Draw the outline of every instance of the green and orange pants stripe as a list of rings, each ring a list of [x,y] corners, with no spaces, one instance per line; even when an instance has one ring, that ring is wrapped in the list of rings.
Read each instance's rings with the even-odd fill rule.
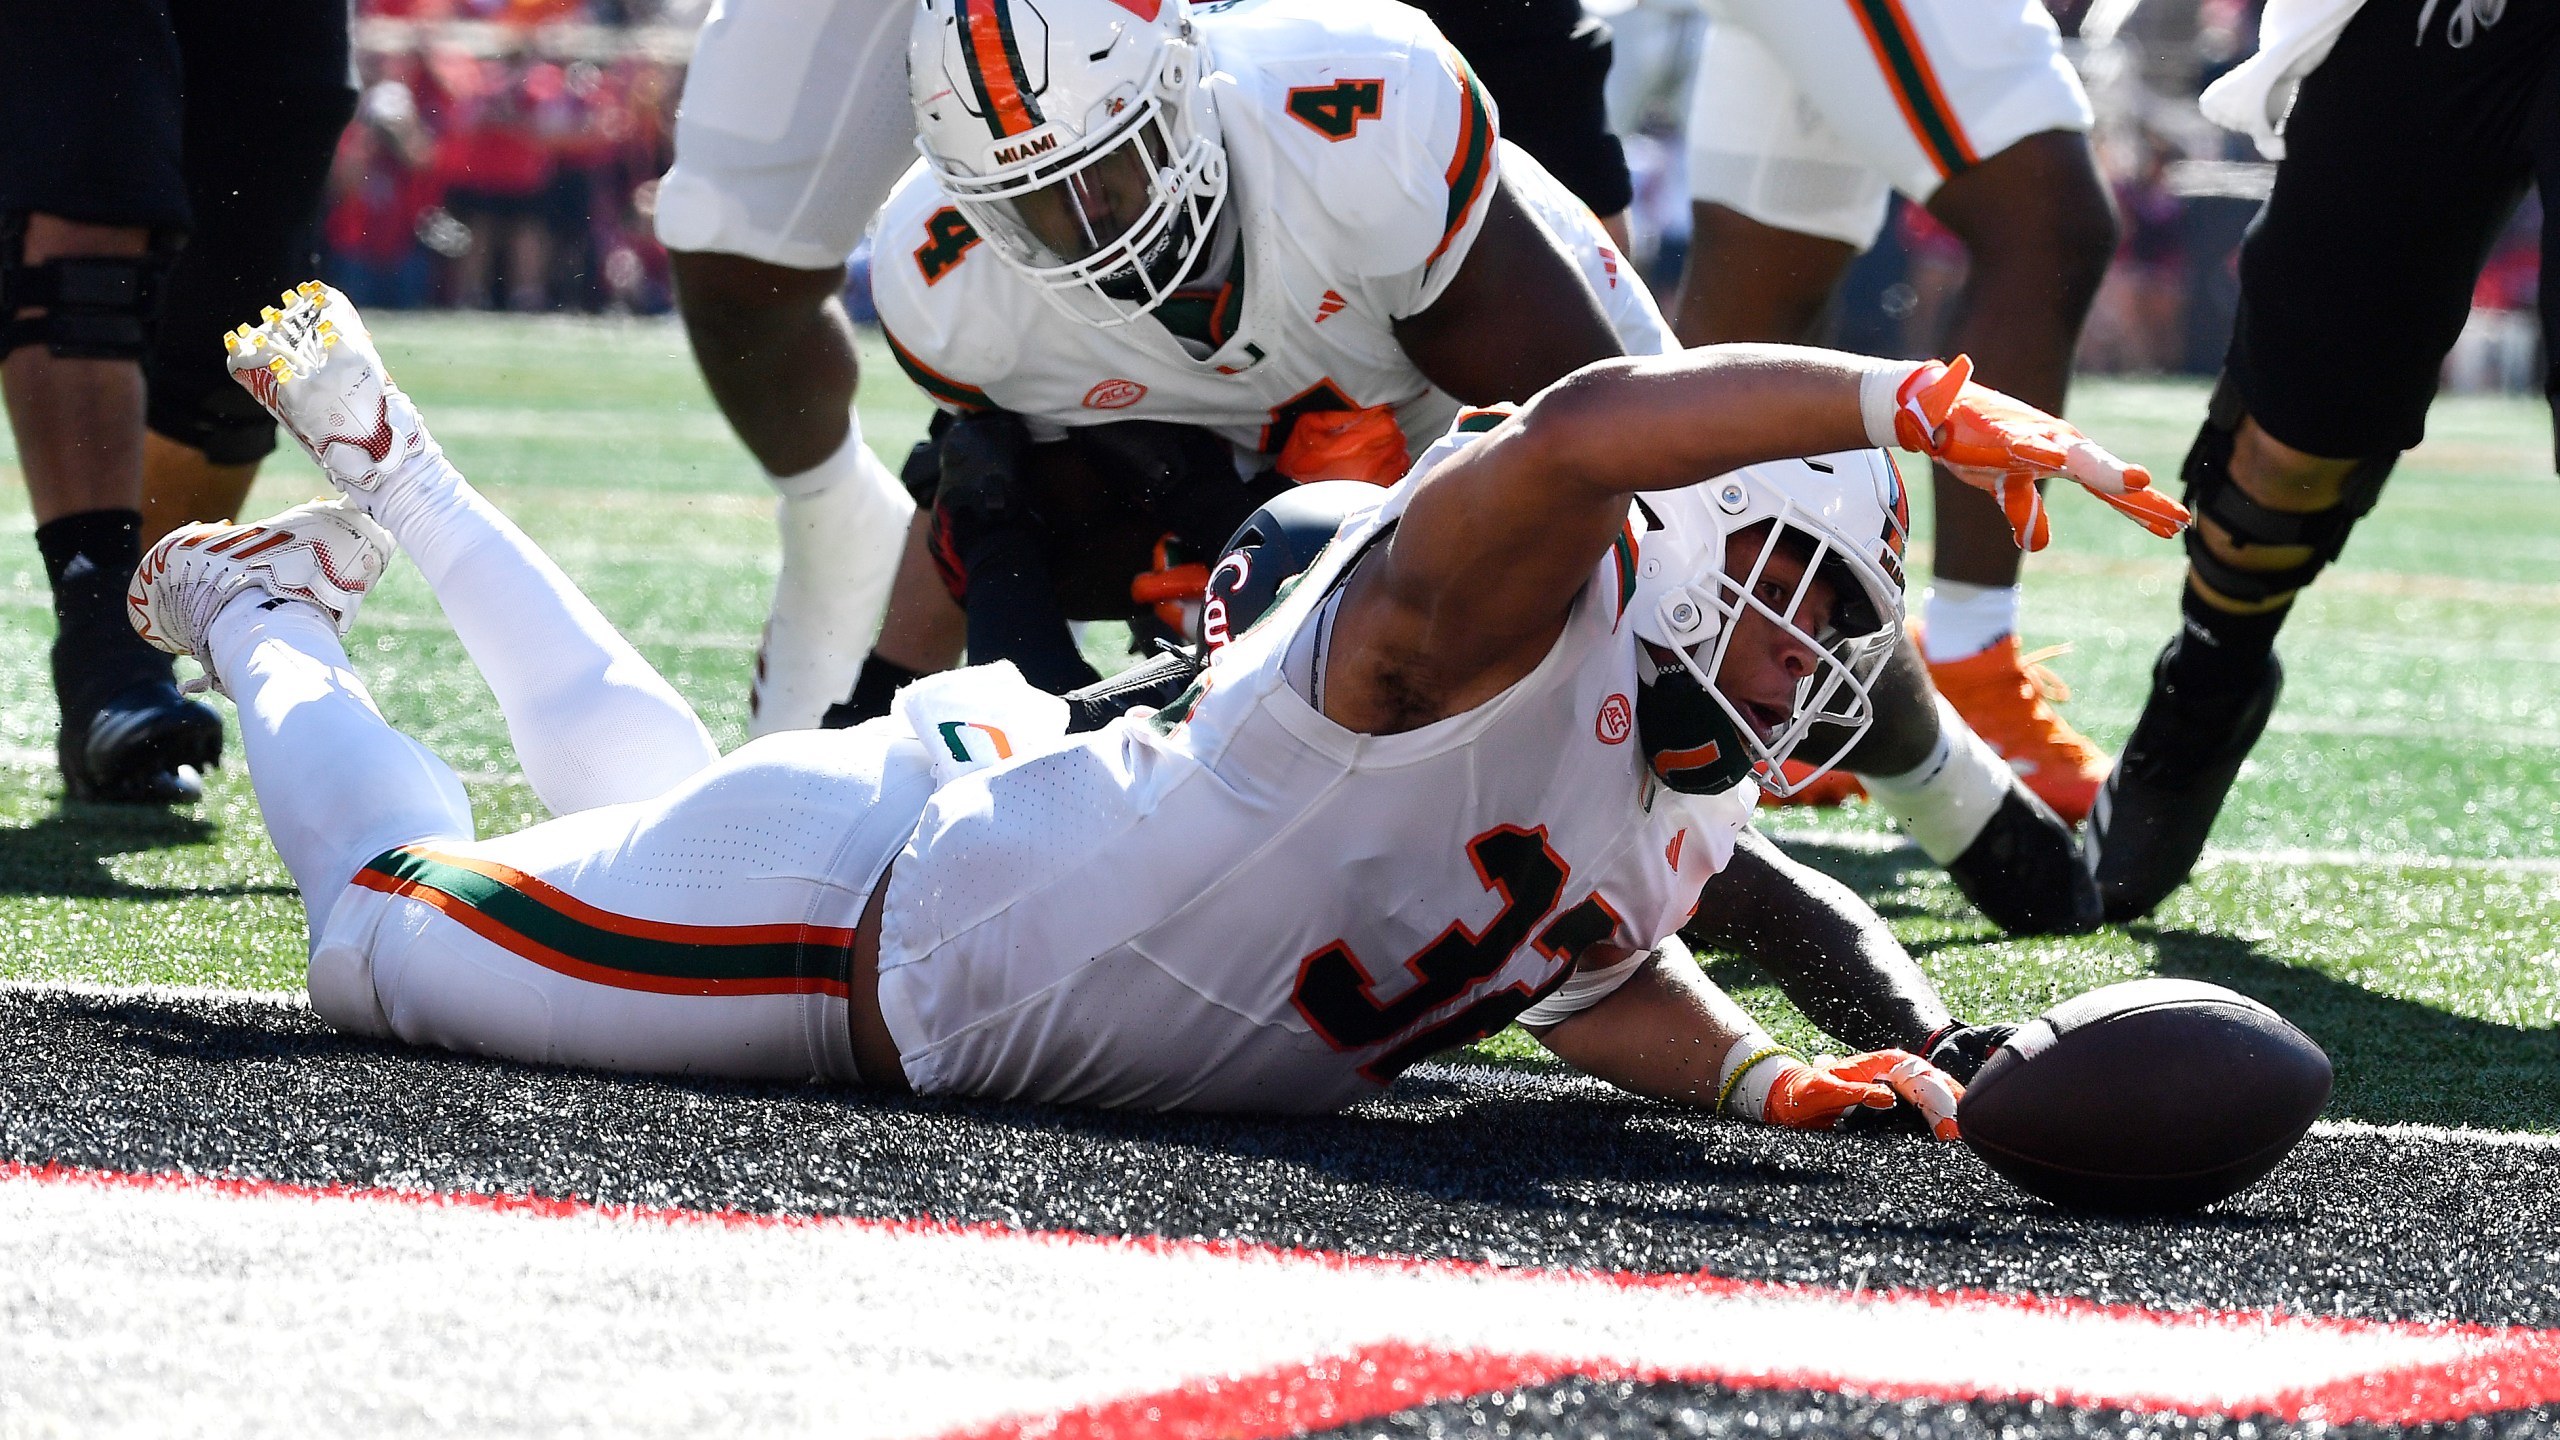
[[[687,996],[847,995],[853,953],[854,930],[793,923],[726,925],[679,924],[619,914],[584,902],[538,877],[477,856],[420,844],[387,850],[357,871],[353,885],[419,901],[516,957],[573,978],[621,989]]]
[[[1971,168],[1980,162],[1941,86],[1916,29],[1899,0],[1844,0],[1865,36],[1890,91],[1921,148],[1943,180]]]

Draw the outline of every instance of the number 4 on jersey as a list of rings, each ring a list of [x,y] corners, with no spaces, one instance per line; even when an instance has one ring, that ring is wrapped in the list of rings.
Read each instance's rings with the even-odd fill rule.
[[[1338,142],[1353,137],[1361,121],[1380,117],[1383,86],[1380,79],[1347,79],[1328,85],[1291,88],[1285,105],[1290,114],[1330,140]]]
[[[964,257],[967,251],[979,243],[981,238],[955,207],[944,206],[933,213],[925,222],[926,242],[913,252],[921,274],[929,286],[935,283]]]

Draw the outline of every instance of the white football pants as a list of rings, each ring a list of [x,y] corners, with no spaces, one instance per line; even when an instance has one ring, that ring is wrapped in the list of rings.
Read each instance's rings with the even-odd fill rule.
[[[853,930],[881,873],[906,840],[932,787],[925,752],[893,720],[842,732],[805,732],[758,741],[721,760],[691,709],[522,532],[447,467],[373,501],[373,511],[417,562],[495,695],[531,784],[557,818],[502,838],[476,842],[466,796],[448,766],[383,720],[325,617],[303,604],[245,598],[222,611],[206,640],[210,666],[239,706],[245,753],[269,831],[304,898],[313,936],[309,984],[314,1009],[341,1030],[528,1062],[774,1080],[854,1080],[845,1003]]]

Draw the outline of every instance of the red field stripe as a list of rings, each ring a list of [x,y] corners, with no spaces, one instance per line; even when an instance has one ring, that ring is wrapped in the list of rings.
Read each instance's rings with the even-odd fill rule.
[[[1542,1383],[1580,1372],[1564,1362],[1523,1357],[1446,1353],[1390,1343],[1267,1372],[1210,1378],[1181,1391],[1132,1399],[1027,1420],[1011,1419],[946,1433],[934,1440],[1178,1440],[1261,1440],[1353,1424],[1411,1408]]]
[[[1001,1436],[1276,1435],[1314,1425],[1348,1424],[1416,1406],[1577,1375],[1607,1381],[1714,1383],[1742,1389],[1806,1389],[1892,1400],[2035,1400],[2070,1408],[2272,1417],[2290,1423],[2436,1424],[2486,1413],[2560,1404],[2560,1330],[2292,1315],[2254,1310],[2157,1311],[2070,1298],[1983,1292],[1863,1291],[1684,1274],[1509,1270],[1478,1263],[1362,1257],[1231,1242],[1020,1231],[992,1225],[595,1204],[565,1197],[300,1185],[220,1177],[136,1173],[0,1161],[0,1182],[453,1208],[547,1219],[602,1218],[665,1224],[961,1237],[1265,1264],[1275,1262],[1362,1273],[1457,1276],[1523,1285],[1522,1301],[1534,1304],[1541,1287],[1565,1281],[1619,1290],[1687,1292],[1700,1300],[1836,1304],[1844,1319],[1863,1311],[1911,1310],[1916,1324],[1962,1325],[1965,1312],[2104,1322],[2175,1332],[2214,1327],[2277,1331],[2322,1342],[2385,1339],[2453,1344],[2458,1353],[2440,1361],[2392,1366],[2309,1388],[2226,1395],[2209,1402],[2139,1382],[2096,1393],[2063,1384],[2039,1386],[1951,1373],[1904,1379],[1860,1373],[1847,1361],[1816,1353],[1803,1365],[1652,1363],[1606,1356],[1491,1352],[1388,1340],[1248,1374],[1196,1377],[1170,1390],[1057,1411],[968,1424],[945,1434],[956,1440]],[[2104,1344],[2103,1332],[2079,1339]]]

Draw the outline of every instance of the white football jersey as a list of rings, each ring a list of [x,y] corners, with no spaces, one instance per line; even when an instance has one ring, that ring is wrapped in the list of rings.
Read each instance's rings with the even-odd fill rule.
[[[1634,727],[1638,642],[1624,614],[1641,544],[1636,521],[1595,568],[1554,648],[1528,676],[1477,708],[1404,734],[1362,735],[1328,720],[1285,676],[1293,644],[1359,557],[1396,522],[1413,487],[1409,478],[1349,525],[1269,617],[1219,652],[1198,686],[1165,710],[964,776],[937,792],[891,873],[880,942],[880,1005],[918,1091],[1129,1107],[1326,1112],[1373,1094],[1414,1061],[1498,1030],[1564,979],[1579,954],[1598,942],[1648,949],[1678,930],[1752,816],[1759,790],[1748,781],[1713,796],[1682,795],[1653,783]]]
[[[923,165],[910,169],[882,210],[875,238],[872,292],[898,362],[937,401],[950,409],[999,408],[1031,418],[1036,431],[1140,418],[1205,426],[1257,457],[1276,455],[1300,413],[1392,405],[1413,454],[1442,435],[1460,407],[1412,366],[1394,336],[1393,321],[1425,310],[1444,290],[1480,231],[1496,179],[1503,176],[1578,263],[1631,354],[1677,348],[1644,286],[1585,206],[1524,153],[1497,140],[1494,105],[1423,14],[1391,0],[1348,6],[1323,0],[1253,0],[1198,13],[1214,68],[1208,78],[1226,149],[1242,276],[1208,303],[1202,353],[1194,354],[1156,315],[1104,330],[1062,314],[1030,281],[990,254]]]

